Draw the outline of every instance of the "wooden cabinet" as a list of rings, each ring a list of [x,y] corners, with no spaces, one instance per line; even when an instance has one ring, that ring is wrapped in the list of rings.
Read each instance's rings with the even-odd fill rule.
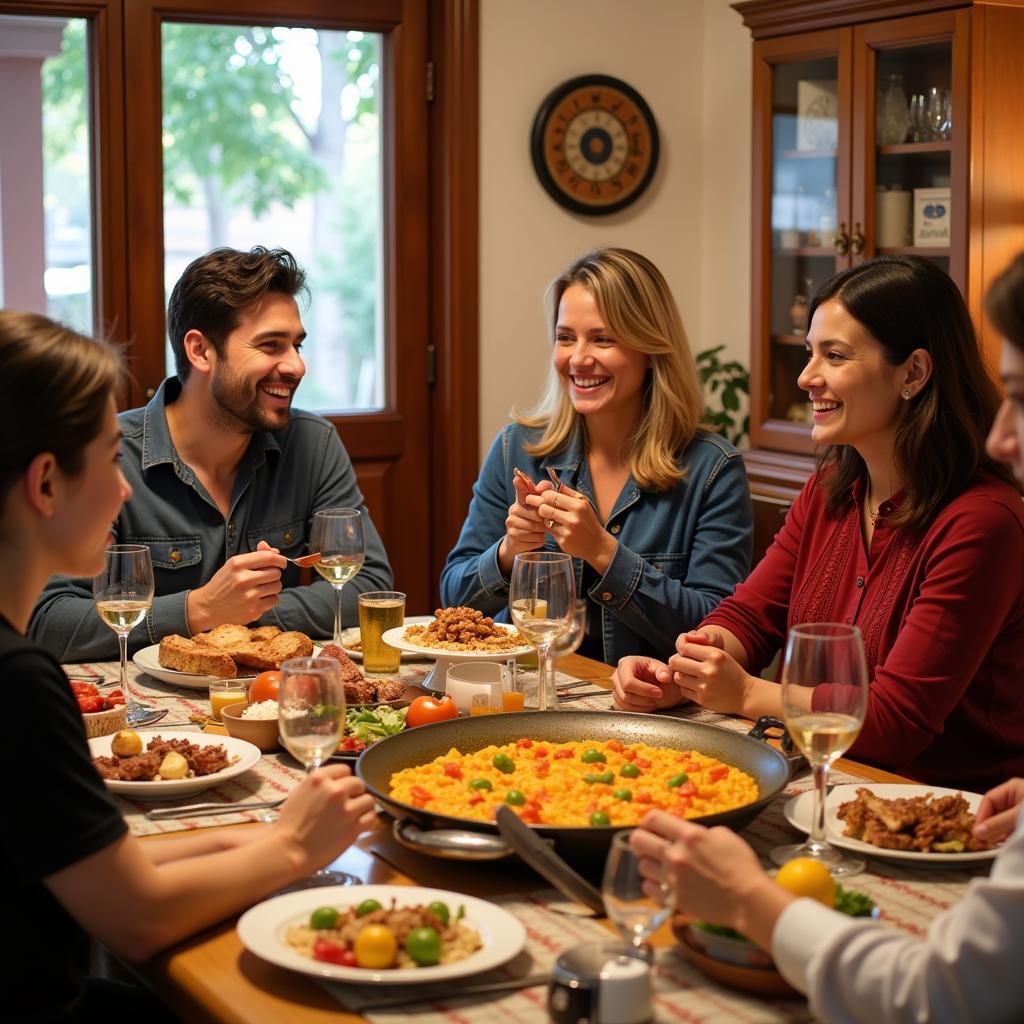
[[[753,146],[751,406],[751,449],[747,458],[757,510],[759,552],[766,545],[768,524],[778,524],[780,502],[791,499],[815,464],[807,398],[795,383],[804,361],[806,298],[834,272],[881,253],[916,253],[935,261],[958,282],[979,328],[988,363],[995,368],[999,340],[982,319],[982,298],[990,281],[1024,245],[1024,141],[1019,112],[1024,106],[1024,5],[1006,3],[903,0],[882,6],[875,0],[750,0],[734,4],[753,36]]]

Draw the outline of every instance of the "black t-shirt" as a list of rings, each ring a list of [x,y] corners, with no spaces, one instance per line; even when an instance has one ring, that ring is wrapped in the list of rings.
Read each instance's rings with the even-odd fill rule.
[[[0,743],[0,776],[4,781],[5,820],[0,841],[0,866],[9,942],[0,960],[0,1000],[17,1015],[30,1007],[32,1020],[60,1019],[81,995],[83,979],[84,932],[44,885],[42,879],[108,846],[126,832],[126,826],[91,761],[82,720],[68,682],[58,663],[47,653],[24,638],[0,616],[0,674],[8,699],[8,726]]]

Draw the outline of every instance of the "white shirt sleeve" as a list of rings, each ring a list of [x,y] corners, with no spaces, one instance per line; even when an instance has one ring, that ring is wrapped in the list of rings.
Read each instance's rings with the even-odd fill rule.
[[[873,1024],[958,1024],[1020,1024],[1024,1019],[1024,813],[996,859],[989,878],[972,880],[962,900],[935,918],[923,940],[870,920],[848,918],[809,899],[795,900],[780,916],[773,933],[772,953],[781,974],[808,997],[814,1015],[829,1024],[864,1021]]]

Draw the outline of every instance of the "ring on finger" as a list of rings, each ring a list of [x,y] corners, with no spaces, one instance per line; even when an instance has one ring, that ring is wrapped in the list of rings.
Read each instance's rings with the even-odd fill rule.
[[[550,530],[554,524],[554,519],[545,520],[545,524],[546,528]]]

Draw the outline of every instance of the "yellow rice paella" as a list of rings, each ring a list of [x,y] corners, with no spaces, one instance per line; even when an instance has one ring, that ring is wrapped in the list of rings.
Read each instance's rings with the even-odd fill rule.
[[[499,805],[508,805],[526,822],[540,825],[629,827],[638,823],[649,809],[661,809],[685,818],[704,817],[750,804],[759,798],[758,785],[750,775],[715,758],[693,751],[592,739],[561,743],[533,740],[525,737],[504,745],[490,745],[465,755],[456,748],[426,764],[392,773],[389,793],[395,800],[441,815],[491,821]]]

